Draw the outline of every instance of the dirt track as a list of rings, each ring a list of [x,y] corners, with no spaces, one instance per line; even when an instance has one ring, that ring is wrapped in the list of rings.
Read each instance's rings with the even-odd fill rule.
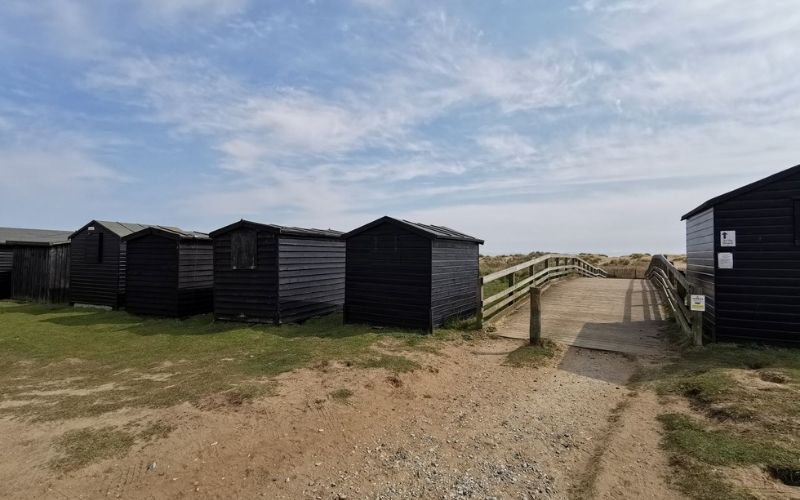
[[[0,419],[0,445],[5,457],[0,466],[0,498],[253,498],[453,498],[567,498],[594,490],[593,495],[615,499],[624,490],[639,498],[671,498],[660,476],[667,468],[657,449],[657,431],[647,423],[648,401],[643,402],[624,385],[636,368],[636,361],[619,355],[570,347],[549,367],[534,369],[504,367],[505,355],[522,344],[517,340],[494,339],[449,346],[440,357],[432,354],[417,358],[427,367],[391,380],[386,372],[337,366],[282,375],[277,396],[263,398],[251,404],[206,408],[184,405],[167,410],[126,410],[101,418],[62,423],[35,424]],[[92,425],[122,424],[137,419],[162,419],[177,427],[169,437],[132,450],[124,459],[102,461],[59,478],[45,465],[52,456],[51,438],[69,429]],[[346,405],[329,398],[327,394],[343,387],[355,392]],[[634,436],[638,447],[619,437]],[[633,419],[624,416],[634,407]]]

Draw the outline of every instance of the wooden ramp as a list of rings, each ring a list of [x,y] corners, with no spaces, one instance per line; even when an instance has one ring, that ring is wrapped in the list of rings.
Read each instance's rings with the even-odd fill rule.
[[[631,279],[577,278],[557,283],[546,290],[542,297],[542,337],[564,344],[579,347],[642,355],[660,355],[666,352],[667,344],[661,329],[666,323],[660,308],[660,297],[648,280]],[[529,339],[529,308],[527,303],[497,322],[497,334],[504,337]]]

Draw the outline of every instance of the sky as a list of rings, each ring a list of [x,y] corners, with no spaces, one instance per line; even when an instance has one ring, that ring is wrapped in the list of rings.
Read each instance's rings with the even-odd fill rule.
[[[168,225],[207,232],[242,218],[266,223],[350,230],[383,215],[450,227],[486,240],[482,253],[493,254],[535,251],[624,253],[680,253],[686,248],[682,215],[709,198],[800,163],[800,8],[796,0],[687,2],[640,0],[530,1],[340,0],[126,0],[101,2],[70,0],[4,0],[0,6],[0,226],[75,229],[94,219]]]

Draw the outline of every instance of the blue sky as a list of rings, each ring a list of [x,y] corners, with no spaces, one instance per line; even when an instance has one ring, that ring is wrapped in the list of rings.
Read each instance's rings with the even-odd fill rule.
[[[340,1],[140,0],[97,2],[70,0],[5,0],[0,13],[0,225],[73,229],[94,218],[171,225],[207,232],[241,218],[281,224],[351,229],[384,214],[453,227],[486,239],[485,253],[535,251],[678,252],[685,246],[680,216],[706,199],[800,162],[800,8],[794,0],[677,2],[671,1],[433,1],[345,0]]]

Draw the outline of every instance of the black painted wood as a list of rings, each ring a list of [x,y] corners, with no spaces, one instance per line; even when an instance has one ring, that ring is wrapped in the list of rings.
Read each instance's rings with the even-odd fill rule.
[[[687,268],[686,275],[688,281],[699,288],[701,293],[706,295],[706,312],[704,316],[704,336],[713,339],[716,320],[715,293],[715,279],[714,222],[714,208],[713,207],[691,217],[687,222],[686,227],[687,255]]]
[[[119,236],[99,224],[83,228],[71,237],[72,252],[70,267],[70,302],[76,304],[86,304],[118,308],[124,305],[125,279],[125,263],[126,255],[124,244]],[[102,233],[102,253],[99,253],[101,235]]]
[[[800,198],[800,168],[796,167],[786,171],[718,198],[713,206],[712,251],[713,275],[705,274],[714,280],[715,341],[752,341],[800,345],[800,247],[796,234],[799,216],[795,201]],[[703,259],[704,267],[708,265],[708,233],[706,220],[703,231],[689,233],[689,227],[698,228],[705,212],[690,215],[686,235],[693,238],[694,245],[687,248],[696,249],[701,239],[703,248],[698,254]],[[736,231],[737,244],[735,248],[721,247],[720,231]],[[720,269],[716,257],[719,252],[733,253],[734,269]]]
[[[478,300],[478,239],[441,238],[427,231],[420,231],[417,225],[408,226],[406,222],[385,218],[376,223],[371,223],[347,235],[345,303],[345,320],[349,323],[366,323],[429,330],[441,325],[450,318],[474,314]]]
[[[127,248],[126,309],[135,314],[180,317],[208,313],[213,310],[213,248],[211,240],[206,238],[182,237],[157,230],[149,230],[126,237]]]
[[[345,245],[338,233],[277,226],[241,221],[211,233],[214,243],[214,308],[217,319],[255,322],[284,323],[301,321],[311,317],[341,310],[344,300]],[[254,262],[246,255],[251,252],[242,246],[252,233],[256,233],[255,268],[249,269]],[[234,258],[233,245],[238,248],[238,256]]]

